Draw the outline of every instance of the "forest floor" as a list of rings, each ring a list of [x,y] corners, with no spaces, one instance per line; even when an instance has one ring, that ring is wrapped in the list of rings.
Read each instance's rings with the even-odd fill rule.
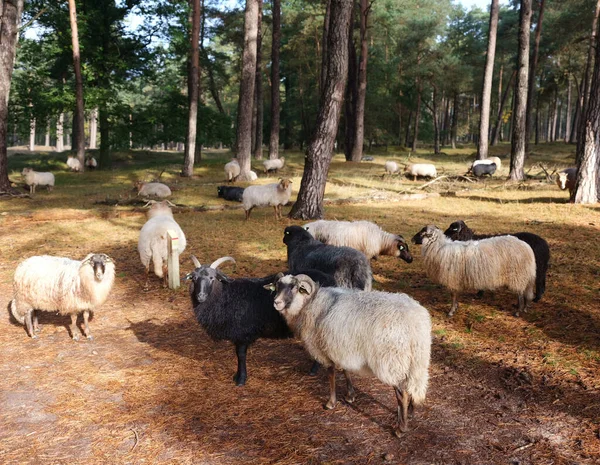
[[[145,276],[137,251],[138,232],[145,219],[142,208],[122,205],[134,199],[133,180],[153,178],[165,169],[161,179],[173,188],[173,201],[182,206],[174,214],[189,240],[181,261],[182,274],[192,269],[190,253],[207,263],[227,254],[236,258],[237,268],[223,265],[223,271],[234,277],[262,276],[286,269],[286,251],[282,239],[284,226],[303,223],[286,219],[275,221],[272,209],[256,209],[247,223],[241,210],[199,211],[198,207],[224,204],[215,196],[229,153],[207,153],[190,180],[178,177],[182,154],[134,152],[116,154],[113,171],[78,174],[66,172],[65,155],[16,153],[8,160],[12,179],[19,182],[22,166],[54,170],[57,182],[52,193],[40,188],[33,198],[0,198],[0,306],[6,310],[12,294],[12,277],[17,264],[28,256],[50,254],[80,259],[91,251],[107,253],[116,261],[117,277],[111,296],[90,322],[95,341],[72,342],[67,329],[69,318],[43,312],[40,338],[32,341],[4,309],[0,314],[0,463],[5,464],[350,464],[600,464],[600,207],[568,204],[568,195],[541,177],[516,185],[506,184],[508,147],[499,146],[492,155],[503,155],[503,170],[492,179],[473,183],[443,180],[421,190],[426,181],[381,177],[385,159],[406,160],[405,152],[376,152],[374,162],[351,164],[337,154],[329,172],[327,219],[370,220],[409,239],[427,223],[443,227],[460,218],[479,232],[531,231],[547,239],[552,253],[546,295],[520,318],[512,315],[516,297],[503,290],[477,298],[475,293],[463,293],[457,315],[448,319],[449,293],[429,280],[423,270],[419,246],[410,246],[415,259],[411,265],[388,256],[372,262],[376,289],[410,294],[431,312],[433,323],[432,361],[427,402],[416,411],[403,438],[394,438],[395,400],[392,389],[374,379],[356,378],[357,400],[351,405],[342,402],[332,411],[322,409],[329,391],[325,372],[309,377],[310,360],[298,340],[260,341],[249,349],[247,385],[237,388],[231,380],[237,366],[231,343],[211,341],[194,319],[187,289],[168,290],[155,277],[147,291],[142,290]],[[544,145],[528,161],[529,174],[537,174],[539,161],[550,171],[572,164],[572,146]],[[444,174],[464,174],[475,149],[469,147],[435,157],[423,150],[416,159],[433,161]],[[295,198],[302,171],[302,153],[286,154],[286,167],[278,175],[260,175],[258,183],[275,182],[280,175],[293,177]],[[406,200],[400,194],[415,192],[438,193],[421,200]],[[96,203],[111,199],[121,203],[113,207]]]

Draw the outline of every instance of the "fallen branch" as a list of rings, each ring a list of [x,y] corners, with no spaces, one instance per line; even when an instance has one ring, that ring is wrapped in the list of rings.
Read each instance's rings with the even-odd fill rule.
[[[521,446],[513,450],[512,453],[520,452],[521,451],[531,447],[536,444],[535,440],[534,442],[531,442],[523,446]]]

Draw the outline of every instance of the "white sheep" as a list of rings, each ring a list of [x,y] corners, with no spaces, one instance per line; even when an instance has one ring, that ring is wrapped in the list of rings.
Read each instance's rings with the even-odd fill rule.
[[[30,190],[30,194],[34,194],[37,185],[43,186],[47,186],[48,191],[51,191],[53,189],[55,182],[55,178],[53,174],[49,172],[37,172],[30,168],[27,167],[23,169],[22,174],[24,177],[25,183],[29,186]]]
[[[85,166],[91,169],[96,169],[98,165],[97,160],[93,157],[88,157],[85,162]]]
[[[234,182],[240,174],[241,170],[240,166],[237,159],[233,158],[231,161],[224,165],[224,169],[227,181]]]
[[[302,340],[306,349],[316,361],[329,368],[330,397],[325,407],[331,410],[336,405],[335,368],[345,370],[348,392],[346,399],[349,403],[354,401],[355,395],[349,372],[376,377],[382,382],[394,388],[398,405],[398,425],[394,431],[397,436],[408,430],[408,414],[414,405],[422,403],[425,399],[428,383],[431,346],[431,319],[427,310],[408,295],[332,287],[321,287],[306,275],[288,275],[280,278],[275,285],[274,307],[283,315],[292,331]]]
[[[268,159],[263,161],[264,170],[264,174],[270,171],[276,171],[284,167],[285,161],[285,157],[281,157],[277,159]]]
[[[66,163],[67,165],[71,170],[72,171],[79,172],[83,169],[81,163],[77,157],[69,156],[68,155],[68,159]]]
[[[146,197],[153,196],[160,198],[164,198],[168,197],[172,195],[170,188],[166,185],[162,183],[156,182],[144,183],[139,181],[134,185],[138,191],[138,196]]]
[[[536,286],[536,266],[535,257],[531,247],[525,242],[513,236],[499,236],[473,241],[453,241],[434,225],[428,225],[413,237],[413,243],[422,244],[422,254],[427,275],[431,280],[448,288],[452,296],[452,305],[448,315],[452,316],[458,308],[458,292],[466,290],[494,290],[505,287],[519,295],[517,316],[520,311],[526,311],[526,307],[534,298]]]
[[[576,182],[577,174],[577,167],[570,167],[572,168],[567,168],[558,173],[556,180],[558,187],[562,190],[568,189],[570,197],[572,197]]]
[[[421,163],[411,164],[405,166],[404,173],[413,176],[413,180],[416,181],[418,176],[425,177],[430,177],[435,178],[437,175],[436,167],[432,164]]]
[[[292,179],[281,179],[279,183],[275,183],[264,185],[255,185],[247,187],[244,191],[242,199],[242,205],[245,211],[246,220],[249,219],[251,211],[255,207],[273,206],[275,211],[276,219],[282,218],[281,207],[289,202],[292,191]]]
[[[254,171],[249,171],[249,173],[250,181],[254,181],[258,179],[258,176],[256,172]]]
[[[115,276],[115,264],[107,254],[89,254],[81,261],[73,260],[68,258],[51,256],[33,256],[20,263],[15,272],[13,284],[14,296],[10,304],[11,313],[21,324],[25,324],[30,337],[36,338],[39,330],[38,320],[35,310],[46,311],[55,311],[63,315],[70,315],[71,319],[70,331],[73,340],[80,340],[76,330],[77,315],[83,311],[84,323],[83,333],[89,340],[93,339],[89,329],[89,315],[106,301],[112,288]]]
[[[392,175],[399,172],[399,167],[397,163],[393,161],[386,161],[385,164],[385,173],[388,174]]]
[[[475,166],[481,164],[490,164],[495,163],[496,165],[497,170],[500,170],[501,166],[501,159],[498,157],[491,157],[484,159],[480,160],[476,160],[472,163],[471,168],[471,169]]]
[[[150,264],[152,260],[155,275],[162,279],[165,284],[167,279],[167,263],[168,255],[167,230],[173,230],[177,233],[179,240],[179,254],[183,253],[186,247],[186,237],[179,225],[174,219],[170,205],[172,205],[167,199],[161,202],[151,201],[146,205],[151,205],[147,213],[148,221],[141,227],[138,243],[138,251],[140,255],[140,259],[146,270],[146,285],[147,287]]]
[[[380,228],[377,224],[367,221],[335,221],[319,220],[304,225],[304,228],[311,233],[314,238],[326,244],[337,246],[345,246],[354,248],[362,252],[369,258],[374,258],[380,255],[389,255],[399,257],[409,263],[413,262],[410,254],[408,245],[402,236],[389,233]]]

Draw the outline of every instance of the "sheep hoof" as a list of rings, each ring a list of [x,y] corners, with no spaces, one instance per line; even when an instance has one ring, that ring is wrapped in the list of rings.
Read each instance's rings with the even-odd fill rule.
[[[91,335],[90,335],[86,336],[86,337],[88,341],[93,341],[94,339],[95,338]]]
[[[73,335],[72,339],[76,342],[79,341],[80,337],[79,335]]]
[[[246,383],[247,376],[241,376],[237,373],[236,373],[233,378],[234,383],[235,381],[236,386],[244,386]]]
[[[332,402],[330,399],[324,406],[325,409],[330,410],[334,409],[336,405],[336,402]]]
[[[35,333],[31,335],[31,339],[37,339],[39,338],[37,334],[35,334]]]
[[[352,394],[347,394],[344,398],[345,401],[350,404],[354,403],[356,398],[355,394],[354,393]]]
[[[408,426],[406,424],[404,425],[399,425],[394,429],[394,433],[396,437],[401,438],[404,432],[405,434],[408,430]]]

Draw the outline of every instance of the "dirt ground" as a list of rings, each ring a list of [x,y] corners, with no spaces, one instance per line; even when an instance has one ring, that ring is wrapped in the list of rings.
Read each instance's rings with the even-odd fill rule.
[[[444,227],[460,217],[479,232],[530,231],[546,237],[553,252],[546,296],[522,317],[511,315],[516,297],[503,291],[478,297],[473,293],[462,294],[457,315],[448,319],[449,292],[431,283],[422,269],[419,246],[410,247],[415,259],[410,265],[387,256],[372,262],[377,289],[410,294],[430,310],[434,323],[430,387],[426,404],[416,410],[408,431],[400,440],[391,433],[396,416],[393,390],[373,379],[356,378],[357,400],[352,406],[341,401],[333,411],[322,409],[329,391],[325,371],[309,377],[310,360],[298,340],[260,341],[249,349],[247,386],[237,388],[231,381],[237,365],[231,343],[211,341],[195,321],[186,287],[174,291],[163,288],[157,278],[143,291],[144,273],[136,248],[138,230],[145,220],[143,213],[124,208],[42,209],[45,192],[31,199],[0,202],[0,302],[5,310],[12,296],[12,275],[17,264],[25,257],[47,253],[81,258],[91,251],[108,253],[117,263],[117,278],[110,298],[90,323],[95,341],[72,342],[67,331],[68,318],[44,312],[39,320],[43,329],[38,340],[29,340],[23,327],[10,319],[8,311],[0,311],[0,464],[144,463],[171,464],[589,464],[600,463],[600,396],[599,209],[565,204],[566,196],[550,185],[547,190],[478,194],[410,202],[369,202],[328,208],[328,218],[373,220],[389,231],[409,237],[430,222]],[[285,248],[281,241],[284,227],[295,222],[286,219],[276,223],[271,209],[257,210],[246,225],[241,210],[175,214],[188,238],[188,247],[182,256],[181,273],[191,270],[190,253],[206,263],[226,254],[236,257],[238,267],[222,266],[230,276],[261,276],[285,269]],[[339,375],[339,395],[344,383]]]

